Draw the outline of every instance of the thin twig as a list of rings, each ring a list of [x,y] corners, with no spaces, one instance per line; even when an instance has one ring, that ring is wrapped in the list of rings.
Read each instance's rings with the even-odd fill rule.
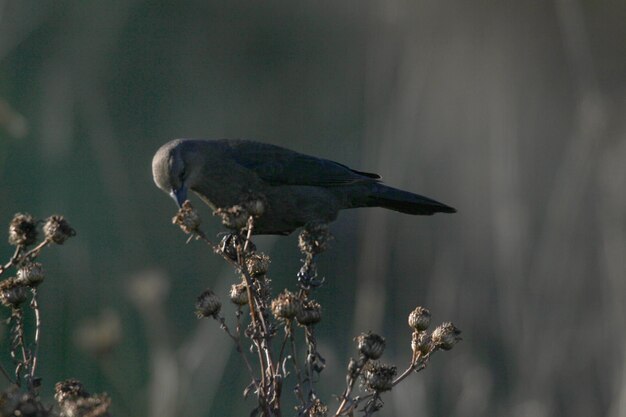
[[[2,275],[7,269],[16,264],[18,260],[20,257],[19,255],[23,247],[22,245],[18,245],[16,248],[15,252],[8,262],[4,265],[0,267],[0,275]]]
[[[269,336],[269,330],[263,316],[263,305],[260,300],[253,291],[253,279],[246,268],[244,254],[246,253],[250,240],[253,228],[253,219],[251,216],[248,221],[248,229],[245,243],[242,249],[241,245],[237,245],[237,261],[233,260],[222,251],[207,238],[206,234],[198,228],[193,231],[197,236],[211,246],[215,252],[219,254],[240,273],[242,274],[246,283],[248,299],[248,304],[250,308],[250,314],[253,328],[258,329],[260,322],[263,338],[259,341],[254,335],[252,339],[258,353],[261,376],[261,389],[263,393],[267,393],[268,384],[275,388],[276,380],[274,373],[274,366],[271,353],[268,342]]]
[[[22,310],[18,308],[14,308],[12,312],[11,318],[14,324],[12,331],[14,334],[12,341],[11,357],[16,361],[16,383],[19,387],[21,384],[21,379],[20,375],[23,367],[28,367],[29,360],[25,345],[24,334],[23,319]],[[21,360],[17,359],[16,351],[18,347],[22,356]]]
[[[220,249],[220,248],[211,241],[201,229],[197,228],[193,232],[197,238],[199,238],[212,247],[213,251],[219,254],[232,266],[240,273],[243,274],[246,283],[249,302],[249,306],[251,310],[250,314],[254,325],[256,325],[256,316],[254,304],[252,300],[254,299],[253,295],[251,291],[252,284],[252,280],[248,273],[245,269],[244,265],[242,265],[238,262],[234,261],[224,253]]]
[[[286,319],[284,328],[285,330],[285,335],[281,344],[281,345],[278,356],[276,366],[276,372],[278,372],[280,364],[282,363],[285,350],[287,343],[289,340],[289,336],[292,330],[291,331],[292,322],[290,319]]]
[[[30,376],[31,382],[35,378],[35,374],[37,365],[39,346],[40,335],[41,329],[41,319],[40,312],[37,300],[37,291],[34,287],[32,290],[33,296],[31,302],[31,308],[33,309],[35,316],[35,323],[34,346],[34,350],[32,356],[32,364],[30,372]]]
[[[254,304],[255,299],[252,288],[252,278],[248,272],[245,264],[245,260],[243,254],[246,253],[242,250],[240,245],[237,245],[237,261],[236,263],[238,271],[243,274],[244,278],[246,282],[246,286],[248,298],[248,302],[250,309],[250,313],[253,324],[256,328],[257,323],[256,320],[256,312]],[[227,255],[223,254],[222,255],[224,258],[230,260],[230,259]]]
[[[272,370],[272,375],[274,374],[273,369],[273,360],[271,354],[271,350],[269,347],[270,334],[269,329],[265,321],[261,308],[258,310],[262,312],[259,315],[259,320],[261,324],[263,331],[262,348],[263,346],[267,361],[267,366]]]
[[[235,344],[237,352],[240,354],[248,370],[253,382],[255,387],[258,391],[259,387],[257,382],[254,376],[254,372],[252,367],[242,347],[239,335],[236,335],[232,333],[226,324],[224,317],[218,315],[218,320],[220,323],[221,327],[233,341]]]
[[[304,406],[306,402],[302,393],[302,388],[303,384],[301,372],[298,362],[297,357],[297,353],[296,342],[294,337],[293,332],[290,332],[289,337],[292,354],[292,360],[296,375],[297,383],[297,394],[300,401]]]
[[[252,233],[254,225],[253,218],[252,216],[249,216],[247,224],[247,231],[246,240],[243,248],[243,252],[246,254],[249,243],[251,240]]]
[[[21,259],[24,260],[30,258],[34,258],[38,256],[40,251],[46,246],[52,242],[48,239],[45,239],[39,244],[35,247],[21,256]]]
[[[366,364],[368,360],[366,357],[362,356],[359,360],[357,368],[353,376],[349,377],[346,388],[342,396],[342,401],[339,406],[334,416],[336,417],[341,415],[348,410],[344,410],[349,400],[351,403],[350,396],[354,386]]]
[[[313,375],[312,362],[311,357],[315,359],[316,355],[315,342],[311,326],[305,326],[305,341],[307,345],[307,354],[306,367],[307,379],[309,390],[307,397],[311,399],[311,395],[315,393],[313,382]]]
[[[245,262],[244,252],[241,245],[237,245],[237,263],[236,261],[237,270],[243,275],[246,282],[246,289],[248,297],[248,301],[253,328],[258,330],[258,323],[261,322],[262,334],[266,335],[268,332],[263,318],[262,309],[256,293],[253,290],[253,280],[246,267]],[[268,384],[272,385],[274,380],[273,371],[273,366],[265,338],[265,337],[259,341],[255,335],[253,335],[253,341],[256,347],[259,356],[259,360],[261,375],[261,382],[263,391],[265,394]],[[227,255],[221,254],[226,259],[232,261]],[[255,303],[258,304],[258,308],[255,308]]]
[[[433,350],[433,351],[425,355],[418,355],[415,361],[399,376],[391,383],[393,388],[412,373],[421,371],[426,368],[426,366],[431,354],[437,350]],[[364,396],[358,399],[356,406],[360,403],[368,399],[373,397],[379,393],[375,392]]]
[[[265,364],[261,363],[262,368],[264,364],[266,368],[265,372],[269,378],[268,381],[274,389],[275,394],[277,391],[276,380],[273,360],[270,347],[269,348],[270,333],[263,314],[264,306],[259,297],[254,297],[252,290],[252,278],[246,267],[246,260],[244,255],[247,253],[254,227],[254,218],[250,215],[247,222],[247,231],[243,249],[239,244],[237,248],[237,258],[239,269],[243,274],[246,281],[249,301],[251,309],[251,315],[253,322],[253,326],[258,325],[255,321],[255,316],[261,324],[263,338],[260,346],[265,356]],[[256,300],[257,308],[255,312],[254,305],[253,305]],[[279,399],[275,398],[276,402]]]

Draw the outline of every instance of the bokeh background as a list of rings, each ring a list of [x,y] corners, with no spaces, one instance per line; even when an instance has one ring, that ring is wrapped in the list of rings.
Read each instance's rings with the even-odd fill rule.
[[[406,315],[418,304],[431,308],[435,324],[450,319],[463,330],[464,341],[451,352],[435,356],[429,367],[386,395],[382,416],[401,416],[626,417],[626,2],[619,0],[424,1],[420,0],[312,1],[0,0],[0,220],[7,224],[15,212],[25,211],[42,218],[57,212],[65,215],[79,235],[42,255],[49,276],[41,289],[43,328],[40,371],[44,397],[51,397],[54,382],[73,376],[82,380],[90,391],[111,393],[116,416],[171,416],[248,415],[255,402],[240,400],[246,377],[228,339],[213,321],[198,322],[193,315],[194,297],[209,285],[223,296],[236,276],[201,242],[185,245],[185,237],[170,221],[176,205],[152,184],[150,164],[154,151],[172,137],[254,138],[345,163],[361,170],[380,172],[387,183],[427,195],[456,207],[459,214],[417,218],[379,209],[344,212],[332,228],[336,240],[318,267],[328,282],[318,293],[326,317],[316,331],[327,362],[321,385],[325,400],[336,407],[348,357],[354,354],[353,336],[370,329],[387,337],[386,360],[403,366],[411,356]],[[258,246],[273,257],[271,274],[277,290],[293,286],[299,261],[295,238],[258,238]],[[202,208],[205,227],[212,235],[221,230],[208,209]],[[7,331],[2,329],[2,362],[8,364]],[[3,243],[0,253],[7,260],[12,248]]]

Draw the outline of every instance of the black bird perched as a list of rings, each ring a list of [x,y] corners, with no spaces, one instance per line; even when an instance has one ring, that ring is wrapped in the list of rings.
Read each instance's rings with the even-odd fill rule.
[[[339,210],[362,207],[381,207],[413,215],[431,215],[438,212],[455,213],[455,209],[426,197],[381,184],[379,175],[355,170],[336,162],[299,153],[277,146],[249,140],[221,139],[217,140],[176,139],[165,144],[156,153],[152,162],[153,177],[157,186],[173,197],[180,207],[186,199],[189,188],[214,210],[241,204],[252,195],[262,196],[264,200],[264,213],[255,221],[254,234],[289,234],[296,229],[309,223],[318,222],[328,223],[336,219]]]

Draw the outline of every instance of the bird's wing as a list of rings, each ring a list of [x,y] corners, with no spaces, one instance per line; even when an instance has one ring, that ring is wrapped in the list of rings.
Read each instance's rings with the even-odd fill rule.
[[[253,172],[265,181],[273,185],[280,185],[284,184],[293,185],[328,186],[344,185],[364,180],[375,181],[381,177],[377,174],[356,171],[340,163],[299,153],[273,145],[250,141],[230,141],[229,145],[233,151],[230,155],[237,163]]]

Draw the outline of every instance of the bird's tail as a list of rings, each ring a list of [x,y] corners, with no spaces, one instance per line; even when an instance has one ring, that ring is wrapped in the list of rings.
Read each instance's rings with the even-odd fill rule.
[[[434,200],[426,197],[391,187],[376,182],[371,188],[371,192],[367,198],[365,205],[371,207],[381,207],[404,213],[416,215],[431,215],[438,212],[449,213],[455,213],[456,209]]]

